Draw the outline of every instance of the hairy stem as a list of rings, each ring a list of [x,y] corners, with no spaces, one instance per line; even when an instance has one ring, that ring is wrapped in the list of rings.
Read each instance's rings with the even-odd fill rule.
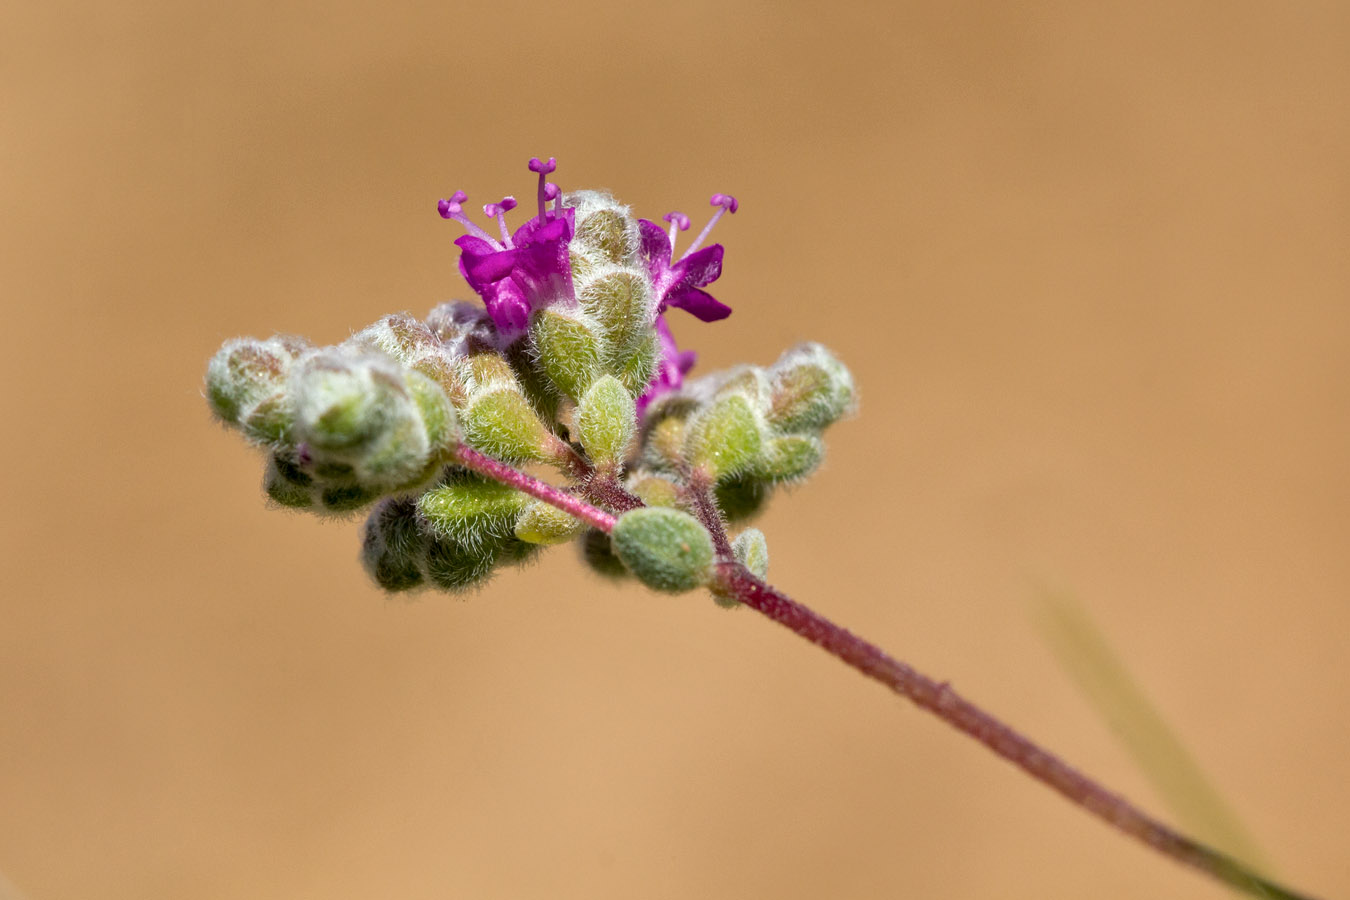
[[[695,515],[712,537],[719,561],[730,561],[734,558],[723,520],[713,493],[714,482],[706,473],[698,468],[688,474],[685,496],[694,509]]]
[[[886,686],[976,740],[1082,808],[1175,861],[1200,870],[1225,883],[1258,897],[1303,900],[1310,899],[1266,880],[1236,860],[1176,832],[1097,783],[956,693],[948,683],[935,681],[759,580],[737,563],[721,563],[718,568],[718,581],[732,596]]]
[[[1177,832],[1140,810],[1120,795],[1111,792],[955,692],[948,683],[935,681],[763,582],[720,550],[729,543],[707,481],[695,475],[690,480],[690,498],[718,547],[721,558],[714,576],[723,591],[916,704],[980,743],[1090,813],[1169,858],[1252,895],[1277,900],[1312,900],[1263,878],[1238,861]],[[609,534],[617,518],[581,499],[462,445],[455,453],[463,465],[553,505]]]
[[[601,506],[619,513],[644,506],[643,501],[626,489],[612,472],[594,471],[593,475],[583,483],[586,497]]]
[[[527,494],[550,504],[607,533],[613,530],[616,520],[614,516],[561,489],[548,484],[464,445],[460,445],[454,452],[456,460],[462,465],[490,478],[513,487]]]

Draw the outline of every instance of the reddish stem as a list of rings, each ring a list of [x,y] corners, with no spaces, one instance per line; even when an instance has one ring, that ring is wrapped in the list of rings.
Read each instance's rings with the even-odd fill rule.
[[[461,444],[454,451],[457,460],[462,465],[550,504],[607,533],[613,530],[616,520],[614,516],[561,489],[548,484]]]
[[[1128,801],[1101,786],[956,693],[947,682],[936,682],[758,579],[738,563],[719,564],[717,580],[733,596],[871,678],[878,681],[979,742],[1094,815],[1177,862],[1194,867],[1226,883],[1258,897],[1310,900],[1255,874],[1238,861],[1178,833],[1142,812]]]
[[[715,579],[722,590],[871,678],[883,684],[979,742],[1080,807],[1164,855],[1252,895],[1277,900],[1312,900],[1260,877],[1238,861],[1178,833],[1144,813],[1121,796],[1114,794],[956,693],[948,683],[933,680],[758,579],[738,563],[729,560],[729,550],[715,568]],[[575,496],[462,445],[455,452],[461,464],[551,504],[609,534],[617,518]],[[706,481],[693,477],[689,496],[720,551],[728,545],[727,536]]]

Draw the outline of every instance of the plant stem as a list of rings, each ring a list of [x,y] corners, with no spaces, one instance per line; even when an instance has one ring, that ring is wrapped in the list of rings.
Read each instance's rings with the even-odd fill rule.
[[[1178,833],[1100,785],[956,693],[947,682],[937,682],[768,585],[719,551],[729,543],[707,481],[694,475],[690,480],[690,498],[717,546],[722,560],[716,565],[715,578],[725,592],[958,729],[1090,813],[1169,858],[1252,895],[1277,900],[1312,900],[1259,876],[1239,861]],[[557,507],[609,534],[617,518],[581,499],[462,445],[455,453],[463,465]]]
[[[721,563],[718,568],[718,581],[737,599],[886,686],[976,740],[1082,808],[1175,861],[1190,866],[1254,896],[1287,900],[1311,900],[1260,877],[1236,860],[1176,832],[1117,796],[956,693],[947,682],[936,682],[756,578],[737,563]]]
[[[733,560],[734,557],[721,514],[713,494],[713,481],[702,469],[695,469],[687,475],[686,498],[691,504],[699,521],[711,535],[719,560],[724,562]]]
[[[561,489],[548,484],[464,445],[459,445],[453,453],[460,464],[490,478],[513,487],[527,494],[543,501],[607,533],[613,530],[616,520],[614,516]]]

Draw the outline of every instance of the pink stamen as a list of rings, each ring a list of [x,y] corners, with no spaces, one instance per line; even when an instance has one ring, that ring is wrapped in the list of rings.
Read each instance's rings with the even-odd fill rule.
[[[441,199],[438,203],[439,214],[444,218],[458,222],[471,234],[485,240],[498,249],[504,249],[501,244],[464,214],[462,204],[467,198],[467,194],[461,190],[457,190],[450,199]]]
[[[484,213],[490,217],[497,219],[502,237],[502,241],[508,249],[513,246],[504,218],[506,213],[515,208],[518,204],[514,197],[508,196],[494,204],[488,204],[483,207]]]
[[[555,171],[557,166],[555,158],[550,157],[546,163],[537,158],[531,158],[528,165],[529,170],[538,173],[539,177],[537,196],[540,223],[546,223],[548,219],[545,203],[550,197],[547,190],[548,186],[545,180],[545,176]],[[556,192],[556,186],[552,186]]]
[[[690,219],[685,215],[677,211],[672,211],[663,216],[663,220],[670,223],[669,234],[669,239],[672,255],[675,248],[677,231],[687,231],[690,227]]]
[[[718,208],[696,239],[684,252],[681,257],[683,260],[699,248],[722,216],[729,212],[734,214],[738,209],[739,204],[734,196],[717,193],[710,198],[710,204]]]

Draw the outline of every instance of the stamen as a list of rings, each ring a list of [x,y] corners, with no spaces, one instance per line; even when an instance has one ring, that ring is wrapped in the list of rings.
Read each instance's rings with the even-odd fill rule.
[[[663,216],[663,220],[670,223],[669,234],[669,239],[672,255],[675,248],[676,237],[677,231],[687,231],[690,227],[690,219],[685,215],[677,211],[672,211]]]
[[[483,207],[484,213],[490,217],[497,219],[502,237],[502,241],[508,249],[513,246],[504,218],[506,213],[515,208],[518,204],[514,197],[508,196],[494,204],[488,204]]]
[[[485,240],[499,250],[504,249],[502,245],[464,214],[462,204],[467,198],[467,194],[461,190],[457,190],[449,200],[441,199],[438,203],[439,214],[444,218],[458,222],[470,233]]]
[[[686,258],[700,247],[718,221],[724,214],[729,212],[734,214],[737,210],[739,205],[735,197],[719,193],[713,195],[710,200],[710,204],[718,208],[696,239],[682,254],[681,259]]]
[[[545,176],[555,171],[557,166],[555,158],[550,157],[546,163],[537,158],[531,158],[528,165],[529,170],[539,174],[539,182],[537,195],[540,223],[546,223],[548,219],[545,203],[550,197],[547,191]]]

